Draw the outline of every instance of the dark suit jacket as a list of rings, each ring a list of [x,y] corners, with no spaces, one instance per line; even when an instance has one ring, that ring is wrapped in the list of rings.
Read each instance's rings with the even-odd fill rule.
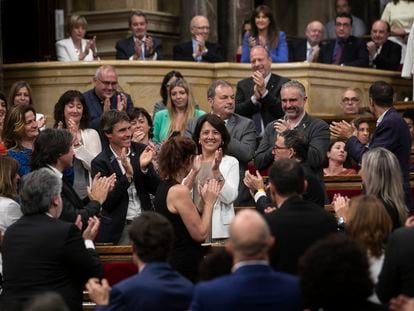
[[[97,201],[89,201],[89,199],[85,200],[88,202],[86,204],[82,201],[71,185],[63,177],[62,184],[62,190],[61,194],[63,206],[62,212],[59,219],[74,223],[76,222],[77,215],[81,215],[82,222],[84,230],[87,226],[89,217],[99,214],[101,207],[100,203]]]
[[[193,293],[193,284],[171,268],[169,264],[162,262],[152,262],[146,264],[144,269],[137,274],[113,286],[110,293],[110,302],[108,306],[99,306],[95,309],[101,311],[117,310],[126,310],[130,311],[137,310],[157,310],[161,311],[166,310],[176,311],[188,310],[190,305]]]
[[[236,99],[236,105],[235,112],[247,118],[252,118],[253,114],[260,111],[263,121],[264,127],[272,121],[282,117],[284,114],[281,107],[280,92],[281,86],[290,79],[274,74],[272,74],[266,87],[269,93],[265,97],[258,100],[261,104],[261,108],[252,102],[251,98],[254,93],[254,83],[251,77],[242,80],[237,83]]]
[[[90,118],[90,122],[89,127],[99,131],[100,123],[101,116],[103,112],[103,103],[101,99],[97,96],[95,92],[95,87],[83,93],[88,109]],[[123,92],[127,99],[127,104],[126,111],[130,110],[134,106],[130,95]],[[118,91],[111,97],[111,109],[117,109],[117,99]]]
[[[91,168],[91,172],[94,177],[99,171],[102,176],[109,176],[115,172],[117,180],[114,189],[109,193],[107,198],[102,207],[102,217],[100,230],[97,239],[98,242],[109,243],[118,243],[122,233],[126,220],[129,200],[128,189],[130,185],[125,175],[122,171],[114,155],[107,144],[101,153],[92,161]],[[133,181],[139,198],[142,210],[149,210],[153,209],[149,194],[150,193],[155,195],[156,189],[159,183],[159,178],[151,163],[148,167],[148,171],[146,174],[142,173],[139,163],[139,157],[146,147],[144,144],[131,143],[131,150],[130,161],[134,171]]]
[[[404,183],[404,188],[407,206],[410,210],[412,209],[411,202],[411,194],[409,182],[410,152],[411,152],[411,140],[409,130],[407,125],[396,109],[392,107],[386,113],[381,123],[376,128],[373,134],[369,145],[369,149],[380,147],[390,150],[397,158],[401,167]],[[365,145],[361,144],[355,136],[352,136],[346,143],[346,150],[351,157],[358,163],[360,163],[363,155],[368,149]]]
[[[230,155],[236,158],[239,162],[239,170],[240,174],[239,178],[239,193],[238,197],[234,203],[236,205],[251,203],[251,197],[249,192],[243,182],[244,175],[247,168],[248,163],[253,157],[256,145],[256,133],[253,121],[235,113],[226,121],[226,126],[231,138],[227,148],[227,155]],[[198,120],[198,118],[194,118],[187,124],[185,136],[192,137]]]
[[[368,67],[369,63],[369,56],[365,41],[354,36],[350,36],[346,41],[342,52],[340,64],[347,66]],[[321,47],[318,59],[318,63],[332,64],[334,61],[333,56],[336,40],[331,40],[325,45]]]
[[[117,41],[115,48],[116,48],[116,59],[124,59],[128,60],[134,53],[135,55],[135,45],[134,40],[132,35],[128,38]],[[161,60],[162,59],[161,52],[162,45],[160,40],[157,38],[151,36],[153,40],[153,44],[154,50],[157,54],[157,60]],[[145,57],[148,58],[153,56],[148,53],[148,51],[146,51],[146,53]]]
[[[193,50],[192,41],[188,41],[180,44],[175,45],[173,49],[173,59],[179,61],[196,61],[193,57]],[[215,63],[216,62],[224,62],[225,60],[223,56],[223,51],[221,45],[214,43],[205,41],[205,45],[208,50],[208,52],[202,57],[202,61],[205,62]]]
[[[335,217],[314,203],[308,202],[302,199],[298,196],[292,196],[283,203],[280,208],[273,212],[265,215],[265,218],[276,241],[269,253],[271,266],[276,270],[293,274],[297,274],[297,268],[298,260],[303,254],[308,247],[318,240],[338,231]]]
[[[195,288],[194,295],[191,307],[191,311],[208,310],[236,310],[240,311],[255,310],[282,310],[287,311],[302,310],[299,283],[296,277],[282,273],[273,271],[268,265],[253,264],[239,267],[236,271],[229,275],[214,279],[211,281],[198,283]]]
[[[96,253],[93,249],[86,249],[79,229],[73,224],[56,219],[44,214],[33,214],[35,215],[24,216],[8,228],[3,239],[2,251],[4,282],[4,290],[2,294],[2,300],[7,301],[19,300],[24,301],[36,294],[47,291],[56,291],[60,293],[71,310],[82,310],[83,291],[84,285],[91,276],[101,278],[103,274],[102,266]]]
[[[400,65],[401,55],[401,46],[391,41],[387,40],[383,45],[380,52],[377,56],[373,61],[373,66],[374,64],[376,69],[393,70],[398,70]]]
[[[379,298],[383,303],[387,303],[392,298],[402,294],[410,297],[414,297],[414,267],[411,260],[414,258],[414,228],[410,227],[406,227],[395,230],[389,238],[385,251],[385,257],[376,288],[376,292]]]
[[[302,39],[300,40],[296,40],[290,43],[289,46],[289,62],[301,62],[307,60],[307,41],[306,39]]]

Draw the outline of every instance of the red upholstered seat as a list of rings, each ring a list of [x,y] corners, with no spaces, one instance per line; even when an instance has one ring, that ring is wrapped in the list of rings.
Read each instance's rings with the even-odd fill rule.
[[[103,263],[104,272],[104,276],[108,281],[111,286],[137,273],[138,269],[136,265],[135,265],[131,262],[106,262],[108,263]]]
[[[342,196],[346,196],[349,198],[360,195],[362,193],[361,189],[328,189],[327,192],[329,200],[329,202],[333,202],[332,201],[334,194],[338,193],[342,195]]]

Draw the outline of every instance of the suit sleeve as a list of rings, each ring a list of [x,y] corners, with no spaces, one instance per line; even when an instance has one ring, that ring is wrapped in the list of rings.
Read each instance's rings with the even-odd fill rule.
[[[123,49],[122,42],[124,40],[121,40],[117,42],[115,47],[116,49],[116,59],[127,60],[129,59],[129,57],[126,53],[124,47]]]
[[[347,66],[366,67],[370,66],[369,65],[369,55],[365,42],[362,40],[357,40],[355,41],[356,47],[356,52],[355,50],[356,55],[355,59],[353,61],[347,62],[342,63]]]
[[[274,124],[270,123],[265,127],[265,132],[261,141],[258,148],[257,149],[254,157],[254,161],[255,165],[258,170],[262,170],[265,169],[271,165],[273,161],[272,148],[274,144],[274,138],[273,140],[275,129],[274,131],[273,125]]]
[[[377,68],[389,70],[398,70],[398,68],[400,64],[401,56],[401,46],[396,44],[393,44],[389,46],[389,52],[387,56],[383,53],[378,54],[376,58],[372,61],[377,67]]]
[[[72,270],[72,276],[78,279],[82,283],[80,284],[85,284],[88,279],[92,277],[101,278],[103,277],[103,268],[98,256],[98,255],[94,249],[86,249],[83,239],[79,230],[75,225],[71,225],[66,238],[62,256],[64,262],[66,262],[65,266]]]
[[[236,158],[228,157],[228,159],[224,164],[223,161],[220,165],[220,170],[225,180],[225,182],[219,194],[219,200],[226,204],[230,204],[234,202],[238,195],[239,178],[239,164]]]
[[[319,170],[323,165],[326,155],[327,150],[328,152],[330,137],[330,133],[328,124],[324,121],[318,120],[316,125],[313,130],[309,133],[308,150],[306,163],[315,170]]]
[[[285,33],[281,31],[280,33],[279,31],[279,41],[278,46],[270,50],[273,63],[283,63],[288,62],[288,50]]]
[[[235,100],[236,104],[235,111],[236,113],[249,118],[255,113],[259,112],[259,106],[253,103],[248,95],[250,90],[247,90],[249,82],[248,80],[243,80],[238,82],[236,92],[236,98]]]
[[[57,60],[60,61],[72,61],[72,59],[70,57],[66,47],[65,46],[61,41],[59,41],[55,43],[56,48]]]
[[[124,297],[123,293],[115,286],[110,290],[109,305],[104,306],[102,305],[97,305],[96,309],[94,310],[99,311],[120,311],[127,310],[125,297]]]
[[[162,60],[162,43],[160,39],[154,38],[155,42],[154,41],[155,45],[155,53],[157,53],[157,57],[156,60]]]
[[[253,121],[249,120],[245,128],[243,128],[241,137],[239,139],[236,137],[232,137],[228,146],[228,153],[236,158],[242,162],[248,162],[253,158],[256,146],[256,133]]]
[[[255,204],[256,208],[256,209],[259,213],[263,214],[265,213],[264,210],[268,207],[273,205],[271,201],[267,195],[264,195],[260,197]]]
[[[224,62],[224,60],[222,48],[220,44],[213,44],[215,45],[211,45],[209,49],[208,47],[208,52],[202,56],[203,61],[214,63],[217,62]]]

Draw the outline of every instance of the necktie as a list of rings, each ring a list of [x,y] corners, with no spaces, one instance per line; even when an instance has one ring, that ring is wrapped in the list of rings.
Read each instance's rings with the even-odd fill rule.
[[[308,47],[307,61],[310,62],[312,61],[313,49],[311,46],[309,49]]]
[[[343,50],[344,42],[342,41],[337,41],[335,52],[334,59],[334,64],[340,65],[341,61],[341,58]]]

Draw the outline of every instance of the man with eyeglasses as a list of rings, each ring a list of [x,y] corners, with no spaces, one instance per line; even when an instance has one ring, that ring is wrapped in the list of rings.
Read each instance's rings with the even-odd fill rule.
[[[328,124],[322,120],[309,116],[304,109],[307,99],[304,86],[298,81],[292,80],[282,85],[280,94],[282,105],[282,110],[286,113],[284,117],[275,121],[271,122],[266,126],[263,137],[257,150],[254,159],[255,165],[258,170],[265,170],[273,163],[274,159],[272,152],[272,148],[276,139],[277,134],[289,129],[296,129],[303,133],[304,139],[308,147],[306,158],[306,162],[316,174],[318,180],[323,181],[323,165],[326,153],[328,149],[330,137],[329,128]]]
[[[89,90],[83,94],[89,111],[90,121],[89,126],[94,129],[99,130],[100,124],[100,120],[102,113],[113,109],[120,111],[126,111],[133,107],[133,103],[130,95],[123,92],[118,92],[118,80],[116,71],[114,66],[108,65],[102,65],[97,70],[93,79],[93,82],[95,86],[93,89]]]
[[[221,45],[207,41],[209,36],[210,26],[208,19],[200,14],[192,18],[190,25],[190,31],[192,36],[192,40],[174,46],[173,53],[173,60],[184,61],[209,62],[212,63],[224,61],[222,48]]]
[[[365,42],[363,40],[351,35],[352,29],[352,18],[350,14],[346,13],[341,13],[336,16],[335,23],[336,39],[329,42],[325,45],[321,47],[318,59],[318,63],[332,64],[344,66],[369,67],[369,60],[368,51]]]
[[[361,108],[362,97],[362,93],[360,89],[358,88],[346,88],[342,94],[340,104],[342,108],[343,115],[348,116],[354,117],[358,115],[366,117],[372,117],[372,114],[367,111],[368,108]]]

